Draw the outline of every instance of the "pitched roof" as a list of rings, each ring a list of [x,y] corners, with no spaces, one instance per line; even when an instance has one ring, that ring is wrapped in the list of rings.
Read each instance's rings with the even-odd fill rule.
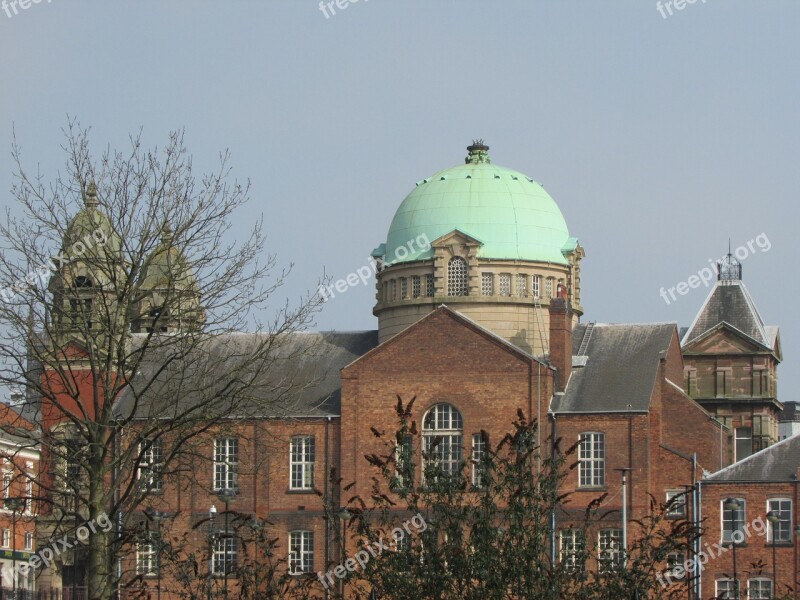
[[[708,476],[704,481],[713,482],[740,481],[791,481],[800,466],[800,435],[795,435],[781,441],[746,458]]]
[[[606,324],[596,323],[594,327],[586,352],[588,356],[585,366],[574,367],[564,395],[555,395],[551,408],[556,413],[640,412],[649,410],[651,397],[658,372],[660,359],[665,356],[673,338],[676,326],[672,323],[654,324]],[[578,325],[573,333],[573,354],[578,353],[587,325]]]
[[[721,324],[727,324],[767,349],[773,350],[778,328],[768,334],[762,319],[744,283],[739,280],[720,280],[713,288],[691,326],[682,338],[681,342],[684,347]]]
[[[339,370],[378,344],[377,330],[357,332],[308,332],[287,334],[270,352],[270,360],[253,371],[240,361],[266,340],[265,334],[230,334],[217,337],[192,351],[191,355],[170,363],[154,353],[123,393],[114,410],[122,416],[134,415],[138,418],[170,418],[170,414],[183,414],[190,410],[198,410],[197,419],[203,412],[214,411],[233,418],[280,418],[338,416],[340,412],[341,390]],[[164,369],[165,362],[171,365]],[[174,398],[174,402],[164,402]]]

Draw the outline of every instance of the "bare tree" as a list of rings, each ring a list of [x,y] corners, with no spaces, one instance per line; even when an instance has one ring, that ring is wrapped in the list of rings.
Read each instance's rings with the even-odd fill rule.
[[[180,131],[170,135],[163,149],[145,149],[139,131],[124,152],[107,150],[95,159],[90,151],[89,132],[72,119],[65,130],[66,170],[52,181],[26,170],[16,140],[11,151],[17,168],[11,193],[15,200],[0,228],[0,384],[22,390],[25,400],[19,411],[36,429],[13,428],[42,452],[42,471],[36,478],[35,499],[44,536],[56,539],[65,535],[76,544],[66,560],[84,559],[90,600],[110,599],[119,584],[118,564],[135,528],[130,521],[159,481],[182,469],[201,453],[197,439],[238,419],[289,414],[297,391],[279,365],[298,349],[286,344],[292,333],[309,328],[321,301],[316,295],[275,303],[275,296],[292,267],[280,268],[275,255],[267,252],[262,220],[245,229],[231,220],[248,199],[249,185],[232,180],[228,153],[221,153],[216,171],[197,177]],[[113,527],[92,527],[90,536],[79,528],[106,519]]]

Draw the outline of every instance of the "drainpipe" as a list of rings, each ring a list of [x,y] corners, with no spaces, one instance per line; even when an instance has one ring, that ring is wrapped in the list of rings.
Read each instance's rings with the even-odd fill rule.
[[[696,558],[699,554],[700,549],[698,545],[699,539],[696,534],[699,527],[699,523],[697,519],[697,492],[698,488],[697,479],[697,454],[695,451],[692,456],[692,517],[693,521],[695,538],[693,542],[694,550],[694,557]],[[699,594],[698,583],[701,570],[695,559],[693,569],[694,573],[694,598],[699,598]]]
[[[551,511],[551,567],[555,567],[556,557],[556,507],[554,502]],[[556,414],[551,411],[547,411],[552,421],[551,455],[551,460],[555,463],[556,455],[557,423]]]
[[[332,416],[327,416],[325,426],[325,464],[324,487],[324,501],[331,506],[329,494],[329,474],[330,470],[329,463],[329,432]],[[331,514],[325,521],[325,570],[330,563],[330,534]],[[325,598],[330,598],[330,590],[326,585]]]

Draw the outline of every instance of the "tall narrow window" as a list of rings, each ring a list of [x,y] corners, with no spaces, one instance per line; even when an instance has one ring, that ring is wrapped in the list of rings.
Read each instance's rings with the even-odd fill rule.
[[[462,444],[463,422],[460,412],[448,404],[437,404],[428,411],[423,420],[423,474],[426,479],[437,481],[458,475],[460,471],[462,462]]]
[[[688,396],[693,396],[697,395],[697,369],[687,369],[686,374],[686,392]]]
[[[448,266],[448,296],[464,296],[468,295],[467,261],[464,258],[457,256],[450,259]]]
[[[214,444],[214,490],[230,489],[234,490],[238,488],[238,438],[216,438]]]
[[[419,298],[421,295],[421,277],[418,275],[414,275],[412,278],[412,298]]]
[[[601,573],[606,573],[620,570],[623,565],[622,536],[622,530],[617,528],[601,529],[599,533],[598,558]]]
[[[745,537],[745,528],[746,506],[745,499],[741,498],[735,498],[740,507],[735,510],[724,507],[728,499],[721,500],[722,522],[722,543],[728,543],[732,541],[738,544],[744,543]]]
[[[589,432],[580,434],[579,443],[579,487],[601,487],[605,485],[605,441],[603,433]]]
[[[667,508],[665,516],[676,518],[686,517],[686,492],[682,490],[670,490],[666,492],[666,506]]]
[[[489,272],[483,272],[481,278],[481,292],[483,296],[490,296],[494,295],[494,274]]]
[[[401,299],[405,299],[408,298],[408,281],[406,277],[402,277],[400,281],[401,281]]]
[[[499,295],[504,296],[511,296],[511,274],[507,273],[501,273],[499,276]]]
[[[532,288],[532,294],[534,298],[540,298],[541,290],[541,275],[534,275],[531,280]]]
[[[527,297],[527,275],[523,274],[516,274],[516,295],[520,297]]]
[[[485,481],[487,453],[487,441],[485,433],[481,432],[472,435],[472,483],[473,487],[480,488],[485,485]]]
[[[238,558],[238,540],[232,532],[224,531],[217,534],[214,543],[214,550],[212,558],[212,570],[214,575],[221,575],[233,573],[235,571]]]
[[[426,297],[434,297],[435,293],[435,282],[433,274],[426,274],[425,278],[426,286]]]
[[[289,533],[289,573],[293,575],[298,575],[313,572],[314,564],[314,533],[311,531],[296,530]]]
[[[551,299],[553,297],[554,277],[548,277],[545,281],[545,295],[547,299]]]
[[[390,302],[391,300],[393,302],[397,300],[397,280],[393,278],[390,282]]]
[[[163,481],[162,477],[164,456],[163,453],[162,439],[144,440],[141,445],[141,457],[139,475],[144,484],[150,491],[157,492],[163,491]]]
[[[775,523],[770,522],[768,534],[767,538],[768,542],[785,543],[791,542],[792,524],[792,500],[785,498],[774,498],[767,501],[767,511],[778,517],[779,521]]]
[[[33,544],[34,536],[33,532],[26,532],[24,538],[24,540],[25,550],[29,551],[33,550]]]
[[[12,496],[11,490],[11,486],[13,475],[12,471],[8,469],[3,471],[2,480],[2,487],[3,499]]]
[[[297,436],[291,439],[290,456],[290,489],[297,490],[308,490],[313,489],[314,481],[315,449],[315,439],[311,436]]]
[[[146,532],[143,538],[136,546],[136,564],[137,574],[144,576],[156,576],[158,570],[156,541],[154,532]]]
[[[567,569],[571,571],[576,571],[583,570],[583,566],[585,561],[585,536],[583,531],[578,529],[565,529],[560,531],[560,559]]]
[[[749,427],[737,427],[735,430],[735,461],[739,461],[751,455],[753,451],[752,444],[752,429]]]

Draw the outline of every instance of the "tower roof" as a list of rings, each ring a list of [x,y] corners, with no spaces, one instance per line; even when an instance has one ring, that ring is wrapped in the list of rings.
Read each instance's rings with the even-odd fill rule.
[[[464,164],[440,171],[416,184],[397,210],[388,231],[385,253],[388,260],[403,262],[429,258],[433,255],[432,250],[417,247],[405,257],[396,259],[396,249],[423,235],[432,241],[456,229],[483,242],[477,255],[482,258],[529,260],[568,264],[562,250],[568,250],[570,239],[566,223],[557,205],[543,187],[525,174],[492,164],[488,152],[489,148],[480,139],[467,148],[469,153]]]
[[[769,335],[761,317],[744,283],[739,279],[720,279],[712,290],[692,324],[687,331],[682,340],[683,347],[721,324],[727,324],[767,348],[772,349],[774,336]]]
[[[88,254],[92,256],[108,256],[117,254],[121,251],[122,243],[109,218],[100,208],[96,185],[91,181],[87,186],[83,198],[85,206],[72,218],[66,229],[62,245],[62,249],[78,254]],[[82,251],[72,247],[78,244],[84,245]],[[103,254],[98,254],[98,248],[104,248]]]

